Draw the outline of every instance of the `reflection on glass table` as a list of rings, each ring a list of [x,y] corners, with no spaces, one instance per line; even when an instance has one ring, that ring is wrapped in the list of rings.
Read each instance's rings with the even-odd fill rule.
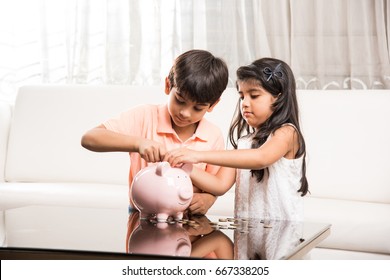
[[[303,223],[283,220],[271,220],[267,221],[259,220],[249,220],[242,230],[236,230],[234,237],[235,259],[248,259],[271,260],[285,259],[304,241],[303,234]]]
[[[20,258],[27,259],[133,259],[192,258],[223,259],[298,259],[302,258],[330,234],[330,225],[319,223],[296,223],[284,221],[264,221],[253,219],[235,219],[231,217],[205,216],[190,216],[180,221],[157,222],[153,219],[140,219],[137,211],[130,214],[124,209],[102,209],[82,207],[44,206],[29,206],[12,209],[1,210],[0,229],[1,244],[0,253],[2,259]]]
[[[133,212],[129,217],[127,239],[127,253],[131,253],[155,255],[167,255],[181,257],[189,257],[219,259],[238,259],[249,260],[254,259],[273,260],[301,258],[317,244],[329,235],[329,225],[279,220],[267,220],[223,217],[223,218],[200,216],[190,216],[178,222],[172,220],[167,222],[158,222],[152,217],[140,220],[138,212]]]

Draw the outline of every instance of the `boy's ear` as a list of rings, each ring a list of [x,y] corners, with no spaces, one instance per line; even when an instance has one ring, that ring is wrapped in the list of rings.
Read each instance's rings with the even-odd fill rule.
[[[215,101],[213,105],[212,105],[208,108],[207,112],[212,112],[215,106],[219,103],[220,99],[220,98],[216,101]]]
[[[165,94],[168,95],[169,95],[170,91],[170,82],[167,76],[165,79]]]

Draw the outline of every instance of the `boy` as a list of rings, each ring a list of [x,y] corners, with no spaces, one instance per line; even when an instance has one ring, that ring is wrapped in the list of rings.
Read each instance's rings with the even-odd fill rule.
[[[217,150],[224,149],[224,141],[220,129],[203,118],[206,112],[211,112],[218,102],[221,95],[226,88],[228,81],[228,70],[224,61],[203,50],[190,50],[177,57],[170,71],[169,75],[165,80],[165,94],[169,95],[168,105],[145,105],[137,106],[122,114],[117,118],[111,119],[85,133],[82,139],[81,143],[84,148],[98,152],[121,151],[130,153],[130,163],[129,181],[130,187],[133,179],[137,172],[151,163],[162,161],[166,151],[183,146],[196,150]],[[188,210],[193,214],[205,214],[215,201],[216,197],[207,193],[201,193],[194,185],[194,196]],[[220,167],[202,163],[195,166],[215,175]]]

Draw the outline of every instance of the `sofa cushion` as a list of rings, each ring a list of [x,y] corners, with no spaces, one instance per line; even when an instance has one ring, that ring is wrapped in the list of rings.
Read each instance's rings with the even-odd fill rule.
[[[234,193],[235,187],[233,187],[233,188],[223,195],[218,197],[214,204],[209,210],[207,213],[210,215],[219,216],[223,216],[234,217],[234,211],[235,191]]]
[[[307,174],[310,186],[309,186],[312,196],[316,197],[363,201],[383,203],[390,203],[390,176],[388,160],[390,156],[390,127],[387,123],[390,118],[390,111],[388,107],[390,103],[390,90],[353,91],[345,90],[325,91],[317,90],[301,90],[298,95],[300,105],[302,129],[305,137],[307,148]]]
[[[101,208],[117,208],[128,209],[128,185],[101,184],[81,183],[0,183],[0,210],[15,208],[31,205],[42,205],[65,206],[78,207]]]

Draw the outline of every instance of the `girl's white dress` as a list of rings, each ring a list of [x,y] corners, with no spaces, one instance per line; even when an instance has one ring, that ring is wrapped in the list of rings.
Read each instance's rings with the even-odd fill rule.
[[[298,190],[300,187],[301,172],[303,157],[296,159],[290,159],[282,158],[268,167],[269,173],[265,172],[264,178],[261,182],[257,182],[257,178],[251,175],[250,169],[237,169],[235,197],[235,216],[241,218],[256,218],[270,220],[280,220],[303,221],[303,198]],[[250,149],[252,142],[251,137],[242,137],[238,143],[238,149]]]

